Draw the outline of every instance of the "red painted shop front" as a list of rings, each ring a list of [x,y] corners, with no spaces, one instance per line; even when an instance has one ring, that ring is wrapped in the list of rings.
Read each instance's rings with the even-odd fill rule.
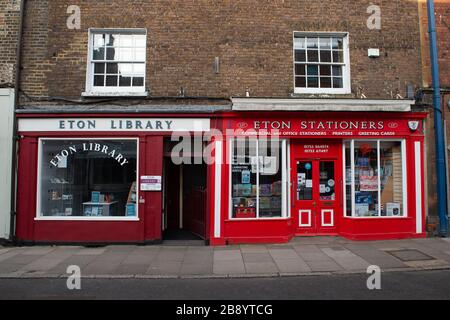
[[[162,115],[158,114],[120,115],[114,114],[88,115],[84,114],[38,115],[19,115],[19,139],[16,236],[19,241],[26,243],[148,243],[157,242],[172,234],[187,233],[198,239],[209,239],[209,216],[210,202],[211,166],[204,164],[195,165],[191,163],[173,164],[170,157],[173,144],[170,140],[173,132],[196,134],[200,136],[209,131],[212,122],[206,115]],[[192,153],[183,155],[192,159],[197,156]]]
[[[298,113],[260,113],[256,118],[254,113],[243,113],[228,115],[222,130],[230,129],[222,146],[221,154],[224,165],[215,167],[216,179],[221,179],[215,186],[215,207],[211,221],[211,244],[285,242],[296,236],[337,235],[356,240],[369,240],[425,237],[423,142],[423,113],[360,113],[354,112]]]

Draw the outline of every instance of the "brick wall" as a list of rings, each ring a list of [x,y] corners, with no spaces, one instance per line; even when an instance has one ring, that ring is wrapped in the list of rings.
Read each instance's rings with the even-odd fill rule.
[[[447,120],[447,125],[445,129],[447,135],[447,139],[450,144],[450,109],[447,104],[450,99],[450,4],[450,0],[435,0],[435,9],[436,25],[438,48],[438,53],[440,72],[440,80],[443,91],[443,118]],[[428,152],[426,153],[428,169],[428,196],[429,200],[428,205],[430,216],[430,222],[434,223],[437,222],[437,191],[436,186],[437,180],[435,166],[436,155],[435,151],[434,126],[432,108],[427,121],[427,134],[426,139]],[[419,5],[421,34],[422,56],[423,86],[426,88],[432,86],[429,44],[428,25],[427,8],[425,0],[421,0]],[[426,102],[432,106],[432,98],[431,93],[426,95]],[[448,170],[450,170],[449,164]]]
[[[20,4],[21,0],[0,0],[0,87],[13,87],[15,79],[16,52],[18,35],[20,20]]]
[[[406,84],[421,85],[420,54],[420,44],[417,2],[405,0],[378,1],[360,0],[324,0],[320,1],[300,0],[247,0],[243,1],[175,0],[101,0],[97,1],[77,0],[28,0],[25,24],[25,40],[22,87],[27,95],[42,97],[50,96],[79,98],[85,86],[88,28],[148,28],[147,71],[147,86],[153,96],[175,96],[183,86],[189,96],[203,96],[218,97],[243,96],[248,88],[252,96],[288,97],[293,93],[293,67],[292,31],[346,31],[350,32],[352,92],[361,87],[368,98],[391,98],[397,91],[404,96]],[[371,31],[366,27],[367,7],[372,4],[380,5],[382,10],[382,30]],[[66,27],[67,5],[79,5],[81,9],[81,30],[70,30]],[[377,59],[367,58],[367,48],[381,48],[381,57]],[[213,64],[215,56],[220,58],[220,74],[214,73]]]

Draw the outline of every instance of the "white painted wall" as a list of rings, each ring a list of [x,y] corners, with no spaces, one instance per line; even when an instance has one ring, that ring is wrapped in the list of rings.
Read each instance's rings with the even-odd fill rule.
[[[10,235],[10,214],[11,210],[10,206],[11,194],[11,177],[12,155],[11,153],[12,147],[14,100],[14,89],[0,89],[0,239],[8,239]]]

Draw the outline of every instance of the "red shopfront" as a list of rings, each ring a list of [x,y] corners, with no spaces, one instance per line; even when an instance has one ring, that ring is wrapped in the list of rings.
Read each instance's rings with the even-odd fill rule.
[[[170,157],[173,144],[170,140],[173,133],[184,135],[203,137],[215,123],[207,115],[127,114],[59,114],[19,114],[18,178],[16,236],[21,243],[146,243],[159,242],[171,228],[184,230],[200,239],[209,239],[210,196],[209,189],[212,165],[174,164]],[[195,155],[184,155],[192,159]]]
[[[222,130],[231,129],[219,147],[223,165],[215,165],[215,206],[211,222],[211,244],[285,242],[296,236],[337,235],[356,240],[370,240],[425,237],[424,180],[423,158],[424,146],[423,123],[425,115],[421,113],[363,113],[351,112],[287,113],[259,113],[256,119],[254,113],[238,113],[225,116]]]

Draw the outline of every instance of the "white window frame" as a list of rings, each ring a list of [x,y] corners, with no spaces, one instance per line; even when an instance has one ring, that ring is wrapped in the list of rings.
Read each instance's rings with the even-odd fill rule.
[[[292,39],[293,39],[292,45],[293,51],[293,80],[294,94],[351,94],[351,74],[349,42],[349,32],[312,32],[294,31]],[[321,37],[325,36],[330,37],[341,37],[343,40],[343,54],[344,58],[343,69],[343,88],[297,88],[295,84],[295,67],[296,63],[295,58],[295,36],[300,35],[306,37]],[[311,63],[309,64],[316,64],[321,65],[321,62]]]
[[[139,221],[139,176],[139,138],[128,138],[116,137],[118,138],[105,137],[85,138],[87,137],[78,138],[74,137],[60,138],[50,138],[42,137],[38,139],[38,144],[37,189],[36,210],[36,214],[34,220],[39,221],[85,221],[89,222],[102,221]],[[41,216],[41,197],[42,189],[41,191],[42,165],[43,141],[56,141],[54,140],[68,141],[66,140],[86,141],[109,140],[113,141],[116,140],[125,140],[136,141],[136,202],[136,216],[132,217],[121,216],[113,217],[109,216],[99,217],[93,217],[79,216],[75,217],[61,216]]]
[[[349,140],[344,140],[342,149],[343,169],[343,181],[344,185],[343,194],[343,217],[349,219],[405,219],[409,218],[408,205],[407,180],[406,139],[353,139]],[[354,149],[355,142],[377,142],[377,169],[380,173],[380,146],[381,142],[401,142],[402,164],[402,171],[403,197],[402,202],[403,208],[401,216],[381,216],[381,205],[378,206],[378,216],[368,216],[360,217],[355,215],[355,172]],[[351,216],[347,216],[347,207],[346,202],[347,198],[346,189],[346,168],[347,164],[345,155],[346,145],[349,141],[350,145],[351,169]],[[378,199],[381,200],[381,178],[378,174]]]
[[[145,35],[146,41],[146,49],[147,47],[147,29],[141,28],[127,28],[123,29],[109,28],[88,28],[88,47],[85,92],[82,93],[82,96],[91,97],[97,97],[131,96],[144,97],[148,95],[146,88],[146,78],[147,56],[147,48],[146,51],[146,58],[144,72],[144,83],[142,87],[97,87],[93,86],[93,79],[94,75],[93,68],[93,36],[96,34],[110,33],[137,34]]]
[[[256,189],[257,194],[256,209],[257,218],[237,218],[233,217],[232,184],[232,168],[233,164],[234,142],[235,139],[239,139],[239,137],[231,137],[228,142],[229,152],[228,151],[229,169],[228,175],[229,183],[228,219],[235,221],[253,221],[276,220],[285,220],[290,219],[291,215],[290,206],[290,182],[291,184],[290,175],[290,144],[288,139],[280,139],[281,145],[281,156],[280,163],[282,163],[281,169],[282,171],[282,209],[281,207],[282,215],[279,217],[259,217],[259,187]],[[256,150],[257,158],[259,159],[259,139],[255,138],[254,140],[250,139],[252,141],[256,141]],[[257,163],[257,168],[258,174],[256,175],[257,185],[259,186],[259,160]],[[266,138],[270,146],[270,137]],[[249,137],[241,137],[245,139]]]

